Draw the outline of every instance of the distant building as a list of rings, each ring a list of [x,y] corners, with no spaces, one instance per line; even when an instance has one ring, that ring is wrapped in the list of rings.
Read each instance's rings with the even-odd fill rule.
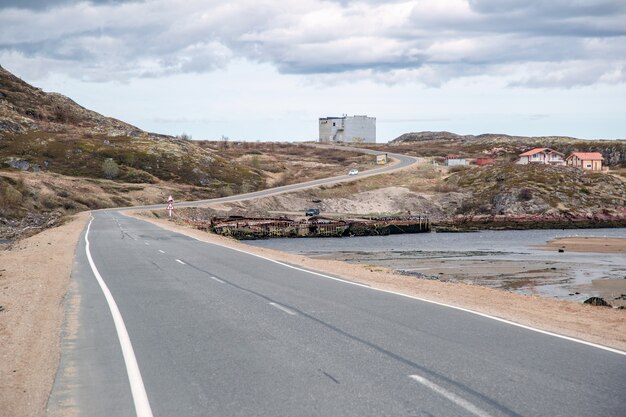
[[[481,157],[482,158],[478,158],[475,160],[475,164],[479,166],[490,165],[495,164],[496,161],[495,158]]]
[[[445,165],[447,166],[451,166],[468,165],[468,164],[467,160],[458,155],[447,155],[446,158]]]
[[[553,165],[565,165],[564,155],[554,150],[547,148],[535,148],[519,155],[520,158],[517,162],[517,164],[526,164],[535,163]]]
[[[601,153],[597,152],[574,152],[566,158],[567,165],[576,167],[585,170],[598,171],[602,171],[603,159],[604,159]]]
[[[359,143],[376,143],[376,118],[363,115],[345,116],[339,117],[328,117],[319,119],[319,142],[324,142],[328,143],[336,142]]]

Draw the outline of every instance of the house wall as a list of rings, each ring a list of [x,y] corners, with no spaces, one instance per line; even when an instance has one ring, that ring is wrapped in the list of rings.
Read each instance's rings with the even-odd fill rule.
[[[376,118],[364,116],[344,116],[346,117],[334,118],[331,117],[319,119],[319,142],[353,142],[376,143]]]
[[[581,160],[582,164],[581,165],[583,169],[588,170],[597,171],[601,171],[602,169],[602,161],[596,160]]]
[[[343,141],[344,127],[344,122],[345,118],[341,117],[330,117],[326,118],[319,118],[319,141],[324,142]]]
[[[586,170],[597,171],[602,171],[602,161],[598,160],[585,160],[581,159],[576,156],[574,156],[567,160],[567,164],[571,166]]]
[[[526,156],[521,156],[517,163],[520,164],[536,163],[556,165],[565,165],[565,161],[560,155],[551,153],[541,152]]]
[[[446,161],[446,165],[449,166],[467,165],[467,161],[464,159],[449,159],[447,160]]]
[[[353,117],[346,117],[345,122],[344,141],[348,142],[359,141],[366,143],[376,143],[376,119],[371,117],[363,116],[355,116]]]

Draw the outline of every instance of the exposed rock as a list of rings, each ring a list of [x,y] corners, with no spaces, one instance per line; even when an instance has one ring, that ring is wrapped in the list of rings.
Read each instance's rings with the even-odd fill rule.
[[[9,165],[10,167],[24,171],[25,171],[29,170],[30,166],[29,162],[25,160],[14,158],[7,158],[6,160],[5,158],[5,163]]]
[[[606,302],[603,298],[597,297],[591,297],[589,298],[582,303],[587,304],[589,304],[595,306],[602,306],[611,307],[610,304]]]

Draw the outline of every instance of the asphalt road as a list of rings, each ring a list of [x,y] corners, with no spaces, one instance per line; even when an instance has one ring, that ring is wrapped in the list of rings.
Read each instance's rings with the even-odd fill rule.
[[[626,416],[626,355],[543,334],[470,313],[368,288],[199,241],[113,211],[94,212],[94,220],[79,242],[68,300],[68,319],[62,344],[61,364],[49,404],[47,416],[298,416]],[[107,300],[97,278],[101,278],[111,297]],[[120,332],[119,320],[123,320],[128,339]],[[110,312],[113,298],[120,315]]]

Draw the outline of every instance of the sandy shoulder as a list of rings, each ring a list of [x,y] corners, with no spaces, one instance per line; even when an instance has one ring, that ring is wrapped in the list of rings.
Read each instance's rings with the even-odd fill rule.
[[[11,250],[0,251],[0,305],[4,308],[0,313],[0,416],[29,417],[43,415],[59,362],[60,352],[60,330],[64,315],[63,302],[70,280],[76,244],[89,218],[89,212],[84,212],[73,217],[68,223],[56,228],[46,230],[36,235],[17,242]]]
[[[473,285],[423,280],[395,274],[390,270],[327,260],[313,259],[307,257],[269,249],[252,247],[231,239],[211,234],[166,220],[145,217],[138,213],[124,213],[148,221],[167,229],[178,232],[220,245],[243,250],[276,260],[298,265],[308,269],[323,272],[381,289],[398,292],[436,302],[448,304],[491,315],[525,325],[626,351],[626,310],[622,310],[584,305],[571,302],[546,299],[536,296],[528,296]]]

